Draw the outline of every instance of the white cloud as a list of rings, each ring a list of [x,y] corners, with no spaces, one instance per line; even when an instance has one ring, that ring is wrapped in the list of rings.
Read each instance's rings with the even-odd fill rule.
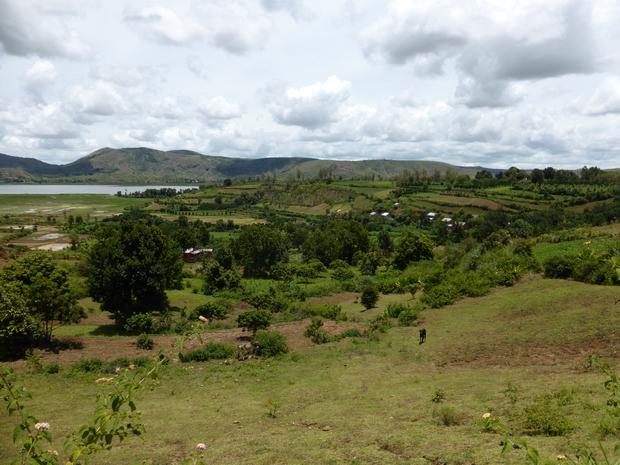
[[[203,79],[207,79],[208,76],[205,70],[205,65],[199,57],[195,55],[189,55],[186,61],[188,69],[198,78]]]
[[[209,120],[226,120],[239,117],[243,114],[241,108],[238,104],[227,102],[221,95],[208,100],[202,99],[198,106],[198,111]]]
[[[572,107],[583,114],[593,116],[611,114],[620,114],[620,78],[614,77],[605,80],[595,91],[591,98],[587,99],[579,99],[573,102]]]
[[[111,116],[128,111],[125,100],[114,88],[111,84],[101,81],[97,81],[91,86],[86,87],[82,86],[76,86],[70,91],[68,106],[74,113],[84,113],[96,116]]]
[[[125,14],[125,22],[132,26],[146,38],[165,45],[187,46],[203,41],[207,41],[212,45],[233,54],[243,54],[254,49],[261,49],[268,40],[272,25],[270,20],[264,16],[251,13],[242,3],[231,0],[218,0],[207,2],[195,2],[187,13],[181,16],[174,10],[159,4],[140,8],[128,8]]]
[[[19,56],[37,55],[41,57],[62,57],[72,59],[86,59],[90,54],[90,47],[84,43],[77,32],[68,28],[64,23],[54,16],[45,16],[38,13],[36,9],[32,7],[31,2],[23,3],[19,0],[0,0],[0,43],[7,54]]]
[[[260,90],[261,100],[271,113],[276,122],[285,125],[298,126],[308,128],[314,128],[326,125],[334,121],[341,105],[349,98],[351,85],[346,81],[341,81],[337,76],[331,76],[323,83],[318,83],[297,89],[288,87],[283,83],[273,83]]]

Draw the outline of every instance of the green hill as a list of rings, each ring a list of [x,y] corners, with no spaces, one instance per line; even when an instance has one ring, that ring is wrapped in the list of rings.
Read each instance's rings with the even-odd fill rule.
[[[325,173],[336,177],[350,178],[355,176],[374,175],[388,178],[407,170],[445,173],[449,169],[459,174],[474,175],[477,170],[458,167],[439,162],[387,160],[340,161],[306,158],[269,158],[253,159],[233,158],[205,155],[196,152],[185,150],[162,151],[143,147],[117,149],[103,148],[66,165],[52,165],[30,158],[23,158],[0,154],[0,180],[5,182],[35,180],[39,181],[88,182],[127,182],[144,183],[167,182],[207,182],[243,176],[260,176],[264,174],[285,180],[289,176],[313,178]]]

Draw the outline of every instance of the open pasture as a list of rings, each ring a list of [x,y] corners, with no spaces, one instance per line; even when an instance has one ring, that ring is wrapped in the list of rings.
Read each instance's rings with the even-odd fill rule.
[[[232,464],[416,464],[441,463],[469,465],[523,464],[526,460],[522,449],[501,457],[499,442],[505,439],[499,428],[483,431],[483,414],[488,413],[515,435],[538,449],[542,460],[555,464],[558,454],[574,456],[574,444],[596,445],[599,437],[609,452],[617,441],[605,426],[608,394],[603,387],[605,375],[587,366],[588,356],[596,354],[617,369],[620,344],[620,313],[615,306],[614,288],[530,276],[515,286],[494,291],[485,297],[463,300],[442,309],[424,311],[422,324],[428,331],[427,343],[419,345],[416,327],[394,328],[376,338],[346,339],[336,343],[300,346],[292,353],[275,359],[174,363],[163,367],[158,386],[142,395],[136,402],[148,430],[143,439],[132,439],[90,460],[93,465],[146,462],[161,465],[179,464],[201,443],[205,443],[205,463]],[[107,387],[94,383],[99,374],[81,374],[69,378],[66,366],[55,375],[21,374],[20,379],[35,397],[28,405],[40,420],[50,423],[56,450],[61,450],[64,436],[92,417],[95,393]],[[6,463],[16,456],[10,435],[17,418],[2,415],[0,421],[0,463]],[[533,412],[549,412],[548,423],[568,426],[559,436],[531,433]],[[132,338],[97,338],[102,355],[107,345]],[[346,306],[354,295],[344,295],[341,303]],[[217,337],[217,332],[206,333],[206,337]],[[169,342],[156,348],[170,349]]]
[[[123,212],[125,208],[137,205],[144,205],[145,199],[123,198],[111,195],[91,194],[59,194],[55,195],[25,194],[18,194],[10,195],[0,195],[0,214],[14,216],[29,215],[43,217],[50,215],[56,216],[65,214],[82,215],[88,214],[94,217],[103,217]]]

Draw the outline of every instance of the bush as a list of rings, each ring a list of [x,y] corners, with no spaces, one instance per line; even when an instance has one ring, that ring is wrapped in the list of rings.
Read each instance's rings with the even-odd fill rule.
[[[106,363],[102,360],[98,358],[80,358],[77,362],[71,365],[69,369],[70,373],[101,373],[105,371]]]
[[[398,326],[410,326],[419,319],[420,312],[420,308],[412,308],[410,307],[400,313],[398,317]]]
[[[229,314],[229,310],[225,307],[211,302],[210,302],[197,306],[191,313],[189,319],[192,320],[198,320],[198,316],[202,316],[210,320],[222,320],[227,318]]]
[[[224,359],[232,357],[235,352],[235,348],[226,344],[213,342],[209,342],[201,348],[183,354],[179,354],[179,360],[184,363],[194,361],[198,362],[207,361],[214,359]]]
[[[398,318],[401,313],[411,308],[407,305],[402,303],[390,303],[387,308],[386,311],[389,317],[392,318]]]
[[[569,279],[577,267],[578,257],[574,255],[557,255],[549,258],[543,263],[544,275],[546,278],[557,279]]]
[[[153,318],[150,314],[137,314],[130,317],[126,322],[124,328],[128,333],[133,334],[150,334],[154,333],[154,329],[155,325]]]
[[[136,342],[136,346],[141,349],[146,350],[152,350],[154,347],[154,342],[152,338],[146,334],[142,334],[137,338]]]
[[[4,288],[0,287],[0,360],[23,357],[27,350],[35,346],[40,338],[42,333],[39,321],[34,318],[28,310],[22,298],[16,293],[8,291]]]
[[[271,325],[272,318],[272,314],[265,310],[248,310],[238,315],[237,319],[237,323],[239,327],[243,328],[244,331],[252,331],[255,337],[257,330],[266,329]]]
[[[392,327],[392,323],[389,317],[386,312],[384,312],[378,315],[377,315],[369,321],[367,325],[369,332],[379,332],[383,333]]]
[[[335,341],[338,341],[343,339],[347,337],[362,337],[362,332],[358,329],[349,329],[340,334],[334,336],[331,338]]]
[[[287,353],[289,349],[286,343],[286,337],[282,334],[276,331],[261,331],[256,334],[254,339],[259,345],[256,351],[257,355],[264,357],[273,357],[278,355]]]
[[[316,316],[313,317],[309,326],[307,326],[304,332],[304,336],[311,339],[313,343],[318,344],[323,344],[331,341],[331,337],[326,331],[322,329],[324,323],[321,317]]]
[[[50,363],[42,368],[42,371],[47,374],[54,374],[59,373],[61,368],[59,364],[57,363]]]
[[[541,399],[533,404],[525,408],[524,413],[523,427],[530,435],[563,436],[572,431],[574,427],[568,418],[561,412],[559,408],[551,403],[549,399]]]
[[[367,310],[374,307],[378,301],[379,297],[379,292],[376,286],[372,285],[368,285],[370,286],[366,286],[362,292],[361,299],[361,303]]]
[[[332,276],[334,280],[341,281],[346,281],[354,278],[355,276],[354,272],[348,266],[346,267],[338,267],[332,272]]]
[[[458,413],[453,407],[449,406],[443,406],[433,412],[433,416],[438,420],[440,425],[447,426],[454,426],[459,424],[462,420],[462,415]]]

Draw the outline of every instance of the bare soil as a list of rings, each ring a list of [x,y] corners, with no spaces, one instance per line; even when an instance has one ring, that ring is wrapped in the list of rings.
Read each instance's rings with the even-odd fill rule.
[[[69,340],[80,343],[83,347],[79,349],[62,350],[56,353],[49,350],[41,351],[41,364],[57,363],[61,365],[68,365],[76,362],[81,358],[97,358],[107,361],[112,361],[118,358],[125,357],[130,359],[145,356],[156,356],[162,351],[173,351],[181,336],[153,336],[155,346],[153,350],[144,350],[136,347],[136,336],[126,337],[59,337],[58,340]],[[206,331],[201,334],[202,344],[196,338],[184,344],[184,350],[197,348],[208,341],[219,342],[236,346],[248,337],[249,333],[237,328],[213,331]],[[309,339],[303,336],[304,329],[309,325],[309,320],[273,324],[270,329],[277,331],[285,335],[287,344],[292,351],[304,346],[308,346],[313,344]],[[107,314],[91,314],[76,326],[100,326],[114,325],[112,321]],[[333,335],[339,334],[349,329],[357,328],[361,330],[365,326],[358,324],[338,324],[326,320],[323,329]],[[26,364],[24,360],[8,363],[18,370]]]

